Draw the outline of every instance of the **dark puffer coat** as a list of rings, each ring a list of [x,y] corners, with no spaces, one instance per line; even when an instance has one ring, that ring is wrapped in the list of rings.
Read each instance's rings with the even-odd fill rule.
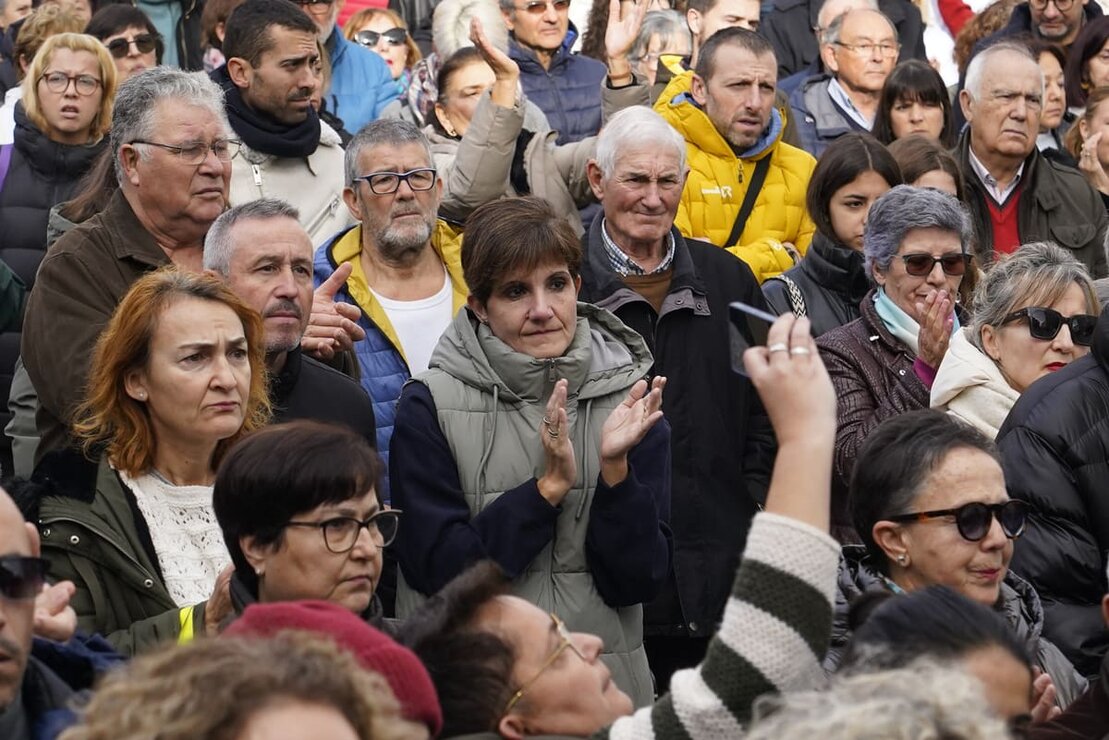
[[[863,253],[835,244],[818,232],[804,259],[788,271],[763,283],[762,290],[766,300],[774,314],[795,313],[797,308],[782,277],[791,279],[799,290],[805,304],[805,313],[812,323],[812,335],[816,337],[857,319],[860,314],[860,305],[870,287],[865,271]]]

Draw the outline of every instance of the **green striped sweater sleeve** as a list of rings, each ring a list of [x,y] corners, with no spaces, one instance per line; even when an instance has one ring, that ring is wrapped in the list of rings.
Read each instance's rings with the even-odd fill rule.
[[[830,636],[839,551],[837,543],[824,532],[790,518],[761,511],[753,521],[739,570],[717,634],[711,640],[705,659],[698,667],[677,672],[671,679],[670,693],[654,704],[616,722],[595,737],[622,740],[710,740],[741,737],[755,699],[764,693],[791,691],[820,685],[824,675],[820,667]]]

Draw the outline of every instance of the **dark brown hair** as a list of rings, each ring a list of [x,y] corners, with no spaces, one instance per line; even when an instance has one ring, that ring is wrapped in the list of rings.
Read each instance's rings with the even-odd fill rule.
[[[1086,22],[1068,51],[1066,60],[1063,66],[1067,101],[1068,106],[1076,108],[1085,107],[1091,88],[1091,84],[1087,77],[1086,68],[1090,59],[1098,54],[1109,39],[1109,18],[1101,17]]]
[[[883,86],[872,132],[875,138],[883,144],[888,145],[895,140],[890,113],[894,106],[902,102],[919,102],[923,104],[939,106],[943,110],[944,122],[939,138],[941,143],[949,148],[955,145],[956,134],[952,104],[942,77],[928,63],[914,59],[897,64]]]
[[[885,180],[890,188],[903,183],[902,175],[896,162],[887,149],[867,133],[848,133],[832,141],[817,163],[809,182],[806,195],[806,207],[819,232],[834,243],[840,243],[831,222],[830,203],[836,192],[853,181],[862,174],[869,171],[875,172]]]

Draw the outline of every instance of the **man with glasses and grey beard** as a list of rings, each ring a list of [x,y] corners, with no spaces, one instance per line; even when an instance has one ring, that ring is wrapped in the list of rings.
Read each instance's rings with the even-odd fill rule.
[[[435,170],[428,140],[413,123],[384,118],[369,125],[353,137],[346,150],[344,201],[359,224],[329,240],[317,251],[314,266],[317,286],[330,281],[338,269],[351,270],[334,299],[360,308],[362,315],[358,322],[366,337],[355,345],[363,387],[373,401],[377,430],[377,449],[386,462],[401,387],[412,376],[427,369],[435,344],[469,296],[460,262],[461,240],[451,227],[436,218],[443,184]],[[390,502],[387,478],[380,491],[383,503]]]

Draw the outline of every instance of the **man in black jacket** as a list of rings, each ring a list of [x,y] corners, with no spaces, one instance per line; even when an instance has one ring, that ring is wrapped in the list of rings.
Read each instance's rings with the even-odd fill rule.
[[[665,690],[672,671],[698,664],[721,616],[750,521],[765,497],[775,450],[774,436],[754,389],[746,379],[732,372],[728,304],[734,300],[766,308],[757,282],[745,262],[710,244],[682,237],[673,224],[687,174],[684,140],[657,114],[640,106],[623,111],[610,121],[598,138],[596,158],[587,165],[590,184],[603,209],[583,239],[582,285],[579,299],[609,309],[645,338],[655,358],[653,373],[669,378],[663,408],[672,428],[672,528],[674,535],[674,569],[661,596],[645,610],[645,644],[660,693]]]
[[[270,396],[276,422],[305,418],[348,425],[362,435],[375,448],[376,432],[372,404],[360,384],[345,375],[301,353],[301,338],[308,325],[313,306],[313,245],[298,221],[299,215],[295,208],[281,201],[263,198],[227,210],[214,222],[206,237],[204,247],[204,267],[226,279],[230,289],[263,317],[267,368],[270,374]]]

